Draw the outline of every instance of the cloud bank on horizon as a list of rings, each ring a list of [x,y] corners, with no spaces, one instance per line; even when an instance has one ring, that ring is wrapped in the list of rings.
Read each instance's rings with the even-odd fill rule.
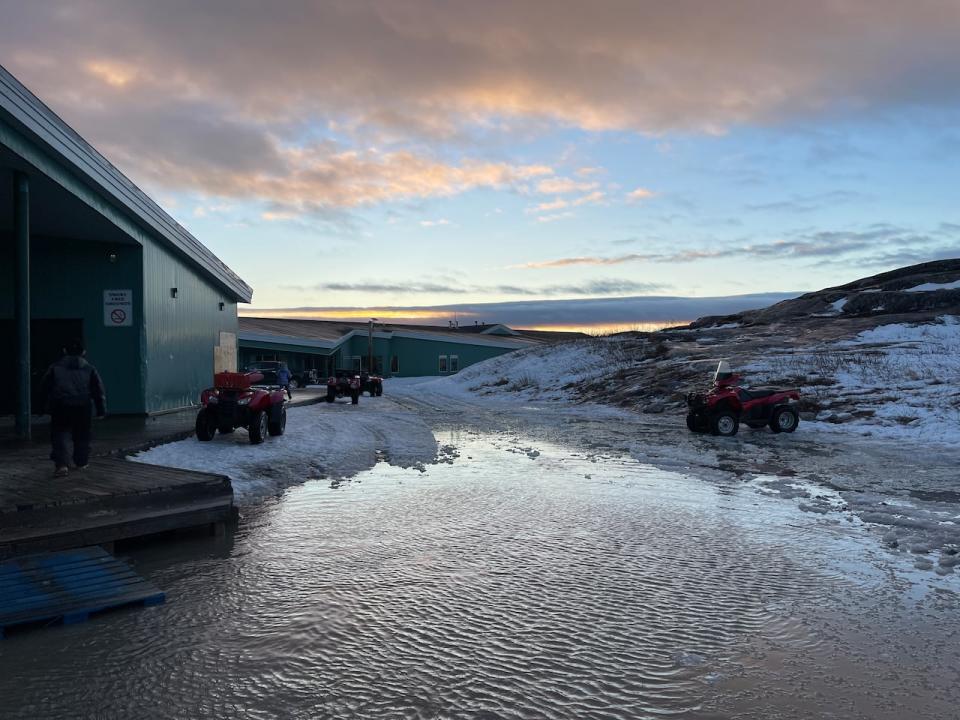
[[[912,262],[960,255],[960,216],[954,195],[960,175],[960,85],[954,80],[960,61],[960,5],[940,0],[812,0],[805,3],[602,0],[597,2],[389,0],[310,2],[63,0],[32,4],[0,0],[0,61],[255,287],[257,306],[425,306],[445,303],[624,296],[645,293],[718,296],[824,286]]]
[[[366,322],[372,318],[385,323],[407,323],[439,325],[445,326],[452,322],[467,324],[501,323],[514,328],[582,331],[601,330],[605,331],[644,330],[683,324],[707,315],[726,315],[764,307],[799,296],[799,292],[786,293],[762,293],[737,296],[700,298],[652,296],[502,302],[498,303],[464,303],[435,306],[385,307],[340,307],[336,308],[304,307],[261,310],[245,308],[240,314],[261,317],[302,318]]]

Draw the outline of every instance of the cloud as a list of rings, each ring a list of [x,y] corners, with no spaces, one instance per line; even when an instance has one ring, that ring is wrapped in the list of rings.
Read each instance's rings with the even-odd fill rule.
[[[482,286],[458,283],[416,282],[324,282],[309,286],[285,286],[284,289],[302,292],[347,292],[364,294],[413,295],[420,294],[451,295],[504,295],[536,297],[618,295],[659,292],[670,286],[658,283],[613,278],[588,280],[578,283],[557,284],[541,286],[499,284]]]
[[[697,298],[658,296],[518,301],[491,303],[463,303],[446,305],[337,308],[310,307],[243,310],[244,315],[267,315],[279,317],[350,318],[365,322],[376,309],[378,317],[392,317],[398,323],[408,319],[418,322],[445,325],[453,316],[475,318],[484,322],[499,322],[513,327],[560,326],[631,326],[649,323],[677,323],[689,321],[707,315],[725,315],[766,306],[797,296],[801,292],[786,292],[733,296]]]
[[[451,223],[448,219],[442,218],[437,220],[424,220],[420,221],[420,225],[424,227],[430,227],[450,225]]]
[[[562,209],[567,207],[569,203],[565,199],[558,198],[552,201],[543,202],[533,207],[527,209],[528,213],[548,212]]]
[[[808,213],[863,198],[863,194],[857,192],[841,190],[827,192],[808,195],[794,195],[789,199],[767,203],[753,204],[747,204],[744,208],[750,211]]]
[[[446,3],[433,0],[371,0],[364,2],[237,3],[232,0],[145,2],[122,0],[54,0],[5,4],[0,29],[0,61],[129,174],[160,188],[266,200],[297,212],[351,208],[398,199],[443,196],[479,187],[511,188],[521,178],[543,180],[538,191],[554,195],[595,190],[584,167],[571,179],[530,172],[532,166],[482,158],[450,158],[439,148],[444,142],[540,128],[571,127],[589,131],[621,130],[659,136],[669,132],[721,133],[739,125],[768,125],[824,117],[866,117],[913,108],[952,110],[960,101],[954,70],[960,63],[960,14],[953,3],[936,0],[812,0],[794,3],[753,0],[660,2],[611,0],[597,4],[496,0],[480,3]],[[836,157],[835,143],[828,137],[821,155]]]
[[[273,147],[269,155],[270,163],[242,166],[234,161],[232,152],[222,161],[190,164],[156,151],[145,151],[137,158],[128,158],[118,149],[123,158],[136,165],[151,182],[164,187],[195,191],[223,198],[254,199],[271,204],[268,214],[273,217],[344,210],[388,202],[419,198],[448,197],[479,188],[511,188],[551,172],[550,168],[540,165],[515,165],[466,159],[457,163],[446,162],[407,151],[390,152],[349,150],[330,143],[320,143],[298,148]]]
[[[636,203],[649,198],[654,197],[655,193],[645,188],[639,187],[625,195],[628,203]]]
[[[754,259],[805,259],[856,256],[864,251],[869,251],[877,257],[899,257],[906,258],[951,256],[958,243],[958,232],[950,232],[950,223],[941,223],[933,233],[926,233],[890,225],[878,224],[860,231],[815,231],[796,234],[788,239],[781,239],[770,242],[715,247],[663,253],[633,253],[611,256],[576,256],[512,265],[507,269],[552,269],[576,266],[608,266],[639,262],[670,263],[684,263],[742,257]]]
[[[597,187],[597,183],[588,181],[577,181],[569,178],[559,177],[552,177],[541,180],[537,185],[537,191],[543,194],[553,194],[557,195],[578,192],[585,192],[593,190]]]
[[[605,193],[601,191],[595,191],[576,199],[572,202],[572,206],[577,207],[589,204],[597,204],[602,202],[605,197]]]
[[[587,256],[581,256],[562,258],[551,260],[531,262],[509,266],[508,269],[543,269],[585,265],[597,265],[601,266],[621,264],[631,262],[655,259],[661,256],[646,254],[638,254],[632,253],[630,254],[611,257]]]

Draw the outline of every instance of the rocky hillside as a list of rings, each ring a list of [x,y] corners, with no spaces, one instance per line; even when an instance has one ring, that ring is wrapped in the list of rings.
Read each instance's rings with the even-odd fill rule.
[[[650,333],[626,333],[609,337],[581,340],[509,354],[465,370],[456,380],[478,393],[517,393],[527,397],[608,403],[646,413],[683,412],[685,392],[708,383],[718,360],[726,359],[747,378],[749,385],[801,386],[803,417],[823,430],[905,437],[932,442],[955,442],[960,437],[960,258],[911,266],[815,292],[762,309],[727,316],[702,318],[687,326]]]
[[[745,326],[769,325],[779,323],[824,326],[823,319],[859,320],[854,325],[858,327],[875,327],[882,318],[883,323],[896,322],[922,322],[943,314],[960,315],[960,258],[919,264],[868,277],[840,286],[809,293],[762,309],[748,311],[734,315],[704,317],[688,326],[695,329],[735,323]]]

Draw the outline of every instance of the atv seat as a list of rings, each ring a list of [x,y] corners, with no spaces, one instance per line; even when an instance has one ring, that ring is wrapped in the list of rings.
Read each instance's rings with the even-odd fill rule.
[[[740,391],[742,400],[750,400],[768,397],[782,391],[778,389],[766,388],[759,388],[747,389],[741,388]]]

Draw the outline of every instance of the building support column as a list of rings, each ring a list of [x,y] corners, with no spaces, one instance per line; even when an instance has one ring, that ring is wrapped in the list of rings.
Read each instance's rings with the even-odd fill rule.
[[[16,350],[17,358],[16,369],[17,399],[15,423],[17,437],[29,440],[31,436],[31,364],[30,349],[31,343],[30,322],[31,318],[30,303],[30,214],[29,179],[26,174],[15,171],[13,177],[13,195],[14,201],[13,216],[15,255],[15,302]]]

